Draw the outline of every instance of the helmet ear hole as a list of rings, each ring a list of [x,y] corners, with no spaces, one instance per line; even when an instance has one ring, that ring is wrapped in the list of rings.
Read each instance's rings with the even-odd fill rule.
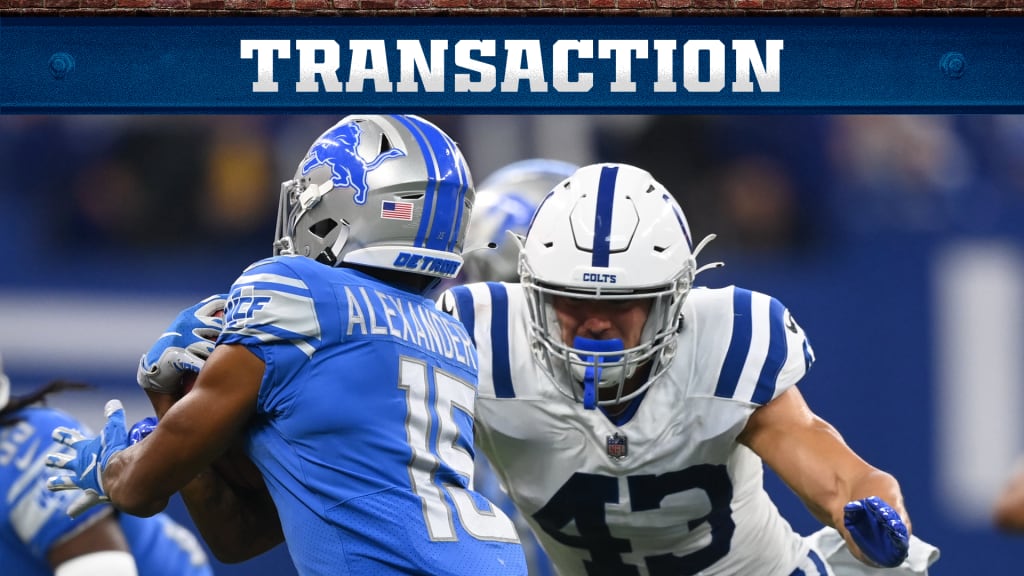
[[[310,233],[321,239],[325,239],[331,231],[333,231],[339,224],[333,219],[328,218],[319,221],[309,227]]]
[[[380,139],[379,150],[379,154],[385,153],[393,148],[392,144],[390,140],[387,135],[382,133]]]

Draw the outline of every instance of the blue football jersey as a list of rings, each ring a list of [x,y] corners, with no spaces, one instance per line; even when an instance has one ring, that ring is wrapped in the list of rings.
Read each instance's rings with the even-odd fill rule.
[[[11,423],[0,428],[0,551],[4,574],[15,574],[19,576],[46,576],[54,574],[47,562],[47,555],[51,548],[95,521],[98,515],[111,513],[109,506],[95,506],[76,519],[71,519],[66,513],[67,506],[82,493],[77,491],[50,492],[46,487],[46,478],[56,473],[45,466],[46,454],[60,452],[70,452],[71,448],[60,445],[51,439],[52,429],[61,426],[85,430],[82,424],[63,412],[46,407],[29,407],[14,412],[5,418]],[[212,576],[212,571],[205,553],[193,534],[164,514],[142,518],[116,513],[136,562],[140,576]]]
[[[255,418],[248,431],[248,453],[263,474],[277,506],[291,557],[303,575],[391,574],[480,575],[526,574],[525,562],[513,523],[502,511],[473,490],[473,415],[477,383],[477,354],[463,325],[435,309],[432,300],[393,287],[355,270],[329,267],[301,256],[279,256],[252,264],[234,283],[227,306],[224,329],[217,344],[242,344],[266,363]]]

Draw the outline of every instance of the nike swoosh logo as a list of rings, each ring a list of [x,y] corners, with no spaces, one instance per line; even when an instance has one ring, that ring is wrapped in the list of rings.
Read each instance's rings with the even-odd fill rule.
[[[41,440],[37,438],[31,445],[26,452],[24,456],[19,458],[14,461],[14,465],[18,471],[24,471],[32,462],[36,458],[38,449]]]
[[[798,333],[798,329],[795,320],[791,314],[787,314],[786,326],[790,331],[794,333]]]

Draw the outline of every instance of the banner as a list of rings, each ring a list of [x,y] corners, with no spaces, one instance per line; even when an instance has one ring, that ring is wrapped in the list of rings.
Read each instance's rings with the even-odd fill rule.
[[[505,18],[39,18],[25,17],[0,20],[0,113],[157,112],[331,112],[363,111],[433,113],[678,113],[771,111],[788,112],[1010,112],[1024,105],[1024,68],[1016,63],[1024,52],[1024,18],[902,18]]]

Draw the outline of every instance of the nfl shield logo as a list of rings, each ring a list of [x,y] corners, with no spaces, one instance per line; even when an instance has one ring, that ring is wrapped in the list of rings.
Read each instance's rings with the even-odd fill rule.
[[[614,435],[606,437],[606,446],[608,456],[619,461],[628,455],[628,442],[627,437],[617,432]]]

